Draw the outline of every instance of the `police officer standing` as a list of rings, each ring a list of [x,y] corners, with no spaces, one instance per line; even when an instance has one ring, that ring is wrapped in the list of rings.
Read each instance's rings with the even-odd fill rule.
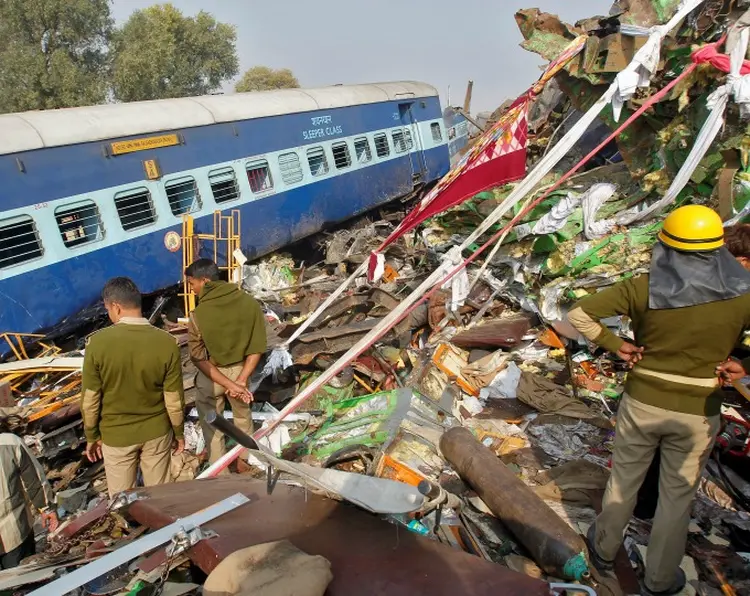
[[[82,398],[81,409],[87,442],[86,455],[91,462],[103,457],[110,496],[135,487],[139,466],[146,486],[170,482],[171,450],[174,442],[176,455],[184,449],[184,401],[180,350],[174,337],[167,332],[153,326],[141,314],[141,294],[133,281],[120,276],[107,282],[102,291],[103,302],[113,325],[94,333],[89,339],[85,352],[82,376]]]
[[[725,248],[721,218],[708,207],[692,205],[679,208],[667,217],[654,247],[649,274],[629,279],[579,301],[569,313],[569,321],[586,338],[623,358],[632,366],[618,412],[611,474],[604,497],[602,511],[588,533],[592,562],[601,570],[611,569],[625,529],[632,516],[638,492],[657,448],[661,449],[659,498],[648,547],[644,594],[677,594],[687,582],[680,565],[685,549],[691,504],[719,427],[722,396],[716,371],[741,376],[743,369],[740,363],[724,364],[744,330],[750,325],[750,274]],[[618,314],[631,318],[636,343],[622,341],[598,321]]]
[[[248,382],[266,348],[265,316],[258,302],[234,284],[221,281],[217,265],[209,259],[198,259],[185,270],[186,280],[194,293],[198,295],[198,305],[189,316],[188,333],[188,343],[191,359],[199,371],[196,380],[197,398],[196,402],[204,438],[209,450],[209,462],[213,463],[225,453],[224,436],[207,423],[205,417],[212,410],[223,416],[227,398],[232,410],[234,424],[248,435],[252,433],[253,427],[249,403],[254,399],[247,387]]]

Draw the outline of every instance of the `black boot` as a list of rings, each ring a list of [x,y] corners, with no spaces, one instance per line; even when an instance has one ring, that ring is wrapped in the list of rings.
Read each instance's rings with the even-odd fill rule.
[[[643,583],[643,596],[670,596],[678,594],[685,588],[687,581],[684,571],[680,568],[678,568],[673,584],[666,590],[656,592],[651,590],[645,585],[645,580]]]
[[[596,533],[595,524],[593,524],[588,528],[586,539],[588,547],[590,561],[597,570],[603,573],[609,572],[614,569],[614,561],[607,561],[599,556],[595,547],[595,535]]]

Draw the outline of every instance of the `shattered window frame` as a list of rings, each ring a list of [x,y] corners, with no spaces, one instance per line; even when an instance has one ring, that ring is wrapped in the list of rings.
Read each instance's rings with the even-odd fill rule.
[[[430,125],[433,141],[437,143],[441,143],[443,139],[442,136],[442,131],[439,122],[434,122]]]
[[[252,193],[257,194],[269,191],[273,189],[274,185],[268,161],[265,158],[260,160],[254,160],[246,163],[245,168],[249,185]]]
[[[384,158],[389,157],[391,152],[387,134],[383,133],[378,133],[374,135],[374,141],[376,152],[377,158]]]
[[[34,218],[28,215],[21,215],[0,220],[0,270],[33,261],[43,257],[44,249]],[[23,252],[17,252],[20,247],[33,246],[31,250]]]
[[[332,144],[331,148],[335,167],[338,170],[349,168],[352,164],[351,155],[347,141],[340,141]]]
[[[241,193],[237,179],[236,172],[232,166],[219,168],[209,171],[208,175],[208,179],[211,189],[212,195],[216,203],[220,204],[236,200],[240,197]]]
[[[178,217],[184,214],[192,213],[198,211],[202,208],[202,204],[196,179],[192,176],[181,176],[164,182],[164,187],[170,209],[173,215]]]
[[[307,159],[311,174],[313,177],[317,177],[325,175],[329,172],[329,167],[326,153],[322,146],[317,146],[307,150]]]
[[[114,197],[114,202],[120,223],[124,231],[130,231],[156,223],[156,215],[150,190],[145,187],[138,187],[116,193]]]
[[[283,182],[288,185],[296,184],[303,180],[304,174],[299,156],[295,151],[280,154],[278,157],[278,162]]]
[[[372,152],[368,137],[359,137],[354,139],[354,150],[358,165],[359,164],[364,164],[372,161]]]
[[[104,238],[104,229],[97,203],[90,199],[86,199],[57,207],[54,212],[55,220],[64,245],[70,249],[77,248],[84,245],[100,241]]]
[[[395,153],[405,153],[407,150],[407,145],[403,129],[398,129],[391,132]]]

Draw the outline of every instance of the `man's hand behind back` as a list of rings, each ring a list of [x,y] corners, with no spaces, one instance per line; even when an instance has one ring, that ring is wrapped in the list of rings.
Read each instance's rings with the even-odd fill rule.
[[[620,349],[616,352],[619,357],[626,362],[630,369],[642,359],[644,348],[636,346],[628,342],[624,342]]]
[[[247,388],[247,387],[233,381],[227,388],[226,393],[229,397],[242,401],[249,404],[253,401],[253,395]]]
[[[716,367],[716,372],[720,379],[723,385],[727,386],[736,381],[739,381],[747,375],[747,373],[740,362],[732,359],[730,359]]]

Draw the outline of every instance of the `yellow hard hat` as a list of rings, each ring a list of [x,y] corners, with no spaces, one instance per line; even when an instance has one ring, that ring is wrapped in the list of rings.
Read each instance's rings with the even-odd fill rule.
[[[658,236],[659,240],[666,245],[679,251],[710,251],[718,249],[724,245],[724,232],[721,218],[713,209],[700,205],[688,205],[679,208],[674,211],[665,219],[663,227]]]

